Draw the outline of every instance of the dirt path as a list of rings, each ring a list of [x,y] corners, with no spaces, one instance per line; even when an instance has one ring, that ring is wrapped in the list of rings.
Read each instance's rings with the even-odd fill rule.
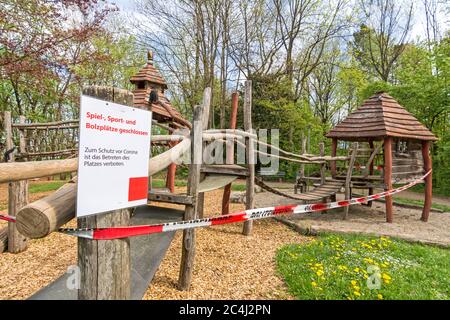
[[[296,223],[303,229],[310,228],[323,231],[328,231],[371,234],[392,236],[414,241],[450,246],[450,213],[444,213],[432,212],[427,223],[420,221],[421,214],[421,210],[404,208],[394,206],[394,223],[385,223],[385,208],[383,203],[374,202],[372,208],[360,205],[355,205],[351,206],[348,220],[342,220],[343,213],[343,209],[338,209],[330,210],[325,213],[319,212],[303,214],[287,218]],[[277,205],[293,204],[296,201],[271,194],[267,192],[256,194],[256,207],[263,207]],[[338,195],[338,199],[343,199],[343,195]]]
[[[424,196],[423,193],[410,191],[409,190],[405,190],[398,195],[399,198],[415,200],[424,200]],[[279,189],[283,189],[283,192],[287,190],[292,191],[293,189],[293,183],[283,182],[265,182],[270,186]],[[450,197],[447,197],[439,195],[433,195],[433,203],[438,204],[445,205],[450,207]],[[384,190],[378,189],[377,188],[375,192],[381,192]]]

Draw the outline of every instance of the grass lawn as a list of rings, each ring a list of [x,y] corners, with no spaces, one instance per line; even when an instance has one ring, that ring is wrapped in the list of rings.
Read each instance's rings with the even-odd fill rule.
[[[424,193],[425,188],[425,184],[422,183],[415,185],[408,189],[411,191],[419,193]],[[433,186],[433,193],[434,195],[449,196],[448,191],[447,193],[434,185]]]
[[[450,299],[450,250],[418,244],[414,244],[383,237],[374,237],[354,235],[334,235],[330,234],[319,237],[312,242],[304,245],[291,245],[280,248],[277,253],[276,260],[278,271],[285,281],[291,294],[300,299],[347,299],[351,300],[362,299]]]
[[[59,189],[63,185],[68,182],[66,181],[47,181],[49,182],[30,183],[29,190],[30,193],[35,193],[51,191]]]

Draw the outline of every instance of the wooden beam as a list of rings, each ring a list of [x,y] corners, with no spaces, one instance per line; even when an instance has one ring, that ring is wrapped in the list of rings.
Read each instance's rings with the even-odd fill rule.
[[[248,176],[248,172],[247,168],[242,167],[238,165],[234,165],[230,164],[232,165],[203,165],[201,169],[201,173],[221,174],[240,176]]]
[[[77,157],[72,159],[53,160],[21,162],[11,163],[0,163],[0,183],[45,177],[62,173],[78,171],[78,161]]]
[[[22,208],[18,213],[16,217],[17,221],[17,227],[20,232],[30,238],[41,238],[46,236],[71,220],[75,217],[75,213],[76,191],[77,187],[76,180],[74,180],[64,185],[55,192]]]
[[[78,300],[126,300],[130,298],[130,277],[131,273],[130,264],[130,243],[129,239],[105,240],[102,241],[78,238],[78,263],[81,273],[81,283],[78,295]],[[101,214],[79,218],[78,223],[78,228],[98,228],[120,226],[128,226],[130,222],[130,209],[120,209]],[[98,98],[104,100],[132,106],[133,104],[133,96],[129,91],[107,87],[88,87],[83,90],[83,94]]]
[[[193,205],[193,197],[188,195],[180,194],[166,193],[168,192],[160,193],[154,190],[148,193],[148,200],[151,201],[157,202],[172,203],[186,205]]]
[[[36,157],[56,156],[70,154],[76,154],[78,150],[79,149],[67,149],[63,150],[49,151],[42,152],[30,153],[26,152],[18,154],[17,157],[22,159]]]
[[[422,221],[427,222],[428,220],[431,207],[432,203],[432,172],[425,179],[425,194],[424,205],[422,214],[421,219]],[[424,168],[425,172],[432,170],[432,161],[430,155],[430,141],[422,141],[422,153],[424,164]]]
[[[64,128],[68,127],[65,125],[75,124],[76,126],[74,127],[78,127],[79,121],[78,119],[73,119],[75,120],[59,121],[44,123],[30,123],[26,124],[25,122],[20,122],[19,124],[15,124],[11,125],[15,128],[24,129],[32,129],[41,128],[46,129],[49,127],[53,127]]]
[[[254,209],[255,176],[255,166],[256,162],[255,155],[255,143],[253,138],[248,137],[245,139],[246,143],[246,154],[247,162],[248,176],[246,180],[246,209]],[[252,134],[252,81],[248,79],[245,83],[244,104],[244,130]],[[251,235],[253,226],[253,221],[244,221],[243,234],[246,235]]]
[[[202,106],[197,106],[194,110],[193,121],[191,133],[191,138],[192,142],[191,147],[191,159],[187,189],[187,195],[193,198],[193,205],[186,205],[184,220],[190,220],[198,218],[198,208],[197,204],[198,198],[198,189],[200,182],[200,171],[203,155],[202,132],[203,108]],[[189,290],[193,271],[195,255],[195,229],[187,229],[183,231],[182,250],[181,264],[180,268],[178,285],[180,290]]]
[[[392,138],[387,136],[384,140],[384,178],[385,190],[392,189]],[[393,222],[393,201],[392,196],[386,196],[385,200],[386,200],[386,220],[389,224]]]
[[[232,94],[231,111],[229,127],[231,129],[236,129],[237,121],[237,112],[238,108],[239,92],[233,92]],[[229,214],[230,198],[231,192],[231,184],[227,184],[224,188],[222,200],[222,215]],[[226,154],[226,164],[230,165],[234,164],[234,141],[227,141]]]

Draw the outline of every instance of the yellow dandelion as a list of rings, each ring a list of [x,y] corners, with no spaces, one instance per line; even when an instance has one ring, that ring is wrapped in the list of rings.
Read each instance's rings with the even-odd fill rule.
[[[378,294],[377,296],[378,300],[383,300],[383,295],[382,294]]]
[[[354,291],[353,294],[358,297],[362,295],[357,291]]]
[[[389,277],[391,276],[385,273],[383,273],[382,276],[383,279],[386,280],[390,280],[393,278]]]
[[[357,285],[357,281],[356,280],[352,280],[351,282],[352,286],[353,286]]]
[[[311,282],[312,287],[317,287],[317,283],[314,281]]]
[[[355,268],[354,270],[355,272],[359,272],[361,270],[359,268]]]

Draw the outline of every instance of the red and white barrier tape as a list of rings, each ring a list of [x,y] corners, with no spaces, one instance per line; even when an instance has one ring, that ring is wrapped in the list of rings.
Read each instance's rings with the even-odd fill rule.
[[[10,222],[16,222],[16,218],[12,216],[6,215],[1,215],[0,213],[0,220],[4,220]]]
[[[162,224],[120,227],[78,229],[59,229],[59,232],[74,236],[96,240],[110,240],[150,234],[210,226],[267,218],[282,215],[312,212],[320,211],[347,206],[390,196],[405,190],[417,184],[428,176],[431,172],[431,170],[422,177],[404,186],[373,195],[328,203],[320,203],[300,205],[290,205],[271,207],[251,209],[225,215],[208,218],[166,223]],[[0,216],[0,220],[15,221],[14,217]]]

